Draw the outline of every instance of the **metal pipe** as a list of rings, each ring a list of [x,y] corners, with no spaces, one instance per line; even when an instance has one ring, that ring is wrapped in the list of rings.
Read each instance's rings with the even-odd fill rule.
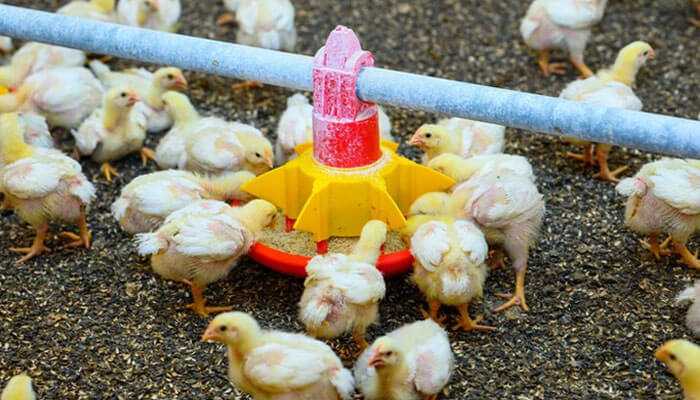
[[[473,119],[556,135],[566,135],[597,142],[613,144],[682,157],[700,158],[700,122],[655,114],[592,106],[545,96],[376,68],[365,68],[360,74],[358,81],[358,97],[367,101]],[[312,57],[256,48],[168,33],[82,19],[5,5],[0,5],[0,34],[20,39],[37,41],[145,62],[176,66],[184,69],[243,79],[255,80],[268,84],[300,90],[312,90]]]

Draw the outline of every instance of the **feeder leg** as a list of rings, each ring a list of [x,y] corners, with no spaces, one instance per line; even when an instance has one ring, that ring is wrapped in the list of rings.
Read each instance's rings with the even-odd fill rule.
[[[474,320],[470,317],[469,312],[469,308],[470,302],[462,305],[457,306],[458,311],[460,315],[456,324],[452,329],[460,329],[467,332],[475,330],[479,331],[488,332],[493,331],[497,328],[491,326],[481,325],[479,323],[483,318],[483,316],[479,316]]]
[[[327,240],[323,240],[316,243],[316,248],[317,254],[326,254],[328,251],[328,242]]]
[[[211,313],[216,313],[228,311],[232,310],[232,307],[228,306],[224,306],[214,307],[206,306],[206,300],[203,295],[204,290],[205,288],[195,284],[187,282],[190,286],[193,299],[193,303],[187,305],[187,308],[191,309],[199,315],[203,317],[207,317]]]
[[[296,220],[294,219],[288,218],[290,217],[285,216],[285,232],[290,232],[292,231]]]
[[[15,263],[21,264],[41,254],[50,250],[49,248],[45,246],[44,242],[49,228],[48,224],[44,224],[36,229],[36,235],[33,242],[32,246],[28,248],[10,248],[9,250],[16,253],[26,254]]]

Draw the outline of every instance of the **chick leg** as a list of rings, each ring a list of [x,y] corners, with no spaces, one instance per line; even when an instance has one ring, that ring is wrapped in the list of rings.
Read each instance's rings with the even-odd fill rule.
[[[216,23],[218,26],[233,25],[237,22],[236,21],[234,14],[230,13],[224,13],[217,18]]]
[[[671,252],[667,248],[671,238],[667,238],[662,244],[659,244],[658,238],[658,234],[650,234],[647,242],[640,239],[640,242],[644,248],[649,250],[654,256],[658,260],[660,260],[661,256],[668,256]]]
[[[432,394],[434,395],[426,395],[424,398],[424,400],[437,400],[438,396],[437,394]]]
[[[458,322],[452,329],[461,329],[467,332],[475,330],[479,331],[488,332],[493,331],[497,328],[491,326],[481,325],[478,323],[484,318],[481,316],[479,316],[474,320],[470,317],[469,312],[469,308],[470,302],[456,307],[460,315]]]
[[[596,156],[600,171],[596,176],[603,180],[611,182],[619,182],[618,175],[628,169],[628,166],[619,167],[615,170],[611,172],[608,165],[607,161],[611,146],[604,144],[600,144],[596,146]]]
[[[550,63],[550,50],[542,50],[539,52],[538,63],[540,68],[543,74],[547,77],[551,74],[561,75],[566,73],[567,66],[566,63],[558,62],[554,63]]]
[[[244,81],[239,83],[238,83],[231,86],[232,90],[237,91],[259,88],[263,87],[261,83],[256,81]]]
[[[211,313],[216,313],[228,311],[232,310],[232,307],[228,306],[222,306],[214,307],[206,306],[206,300],[203,295],[204,287],[191,283],[190,282],[190,286],[193,299],[193,303],[187,305],[187,308],[192,309],[194,312],[203,317],[207,317]]]
[[[675,251],[680,255],[684,263],[688,266],[692,268],[700,270],[700,260],[698,260],[697,255],[690,252],[685,244],[674,241],[673,243]]]
[[[580,154],[569,152],[565,153],[567,157],[578,160],[584,163],[585,166],[592,166],[596,163],[593,158],[594,148],[594,143],[589,143],[584,146],[584,150],[582,154]]]
[[[103,174],[107,180],[108,182],[112,182],[112,176],[118,176],[120,175],[117,171],[110,163],[106,162],[104,163],[103,163],[100,169]]]
[[[362,326],[356,326],[353,330],[352,335],[353,339],[358,347],[360,352],[367,348],[369,344],[366,340],[366,327]]]
[[[44,243],[49,227],[47,222],[36,229],[36,234],[32,246],[28,248],[11,248],[9,250],[17,253],[26,254],[15,263],[21,264],[41,254],[50,250]]]
[[[501,248],[497,248],[489,252],[487,262],[491,269],[492,270],[496,270],[501,268],[505,268],[505,264],[504,259],[505,256],[503,251]]]
[[[71,232],[61,232],[59,236],[73,241],[64,246],[65,248],[84,247],[88,250],[90,248],[92,235],[87,225],[86,218],[84,209],[83,211],[82,209],[80,217],[77,224],[79,228],[79,236]]]
[[[584,78],[587,78],[593,75],[593,73],[588,66],[584,63],[583,58],[583,57],[579,55],[577,56],[572,55],[570,58],[571,63],[573,64],[575,68],[579,71]]]
[[[695,9],[696,7],[696,13],[698,17],[699,18],[691,18],[691,23],[697,27],[700,27],[700,4],[696,4]]]
[[[424,309],[420,309],[422,314],[425,319],[431,319],[437,323],[442,326],[444,321],[446,318],[445,316],[439,317],[439,310],[441,306],[440,302],[436,300],[428,300],[429,307],[429,311],[425,311]]]
[[[525,283],[526,267],[520,270],[516,271],[516,281],[515,294],[500,294],[497,296],[505,298],[510,298],[508,301],[495,309],[494,312],[501,312],[506,310],[512,307],[517,305],[521,307],[524,311],[529,311],[529,307],[527,305],[525,297]]]
[[[142,160],[142,164],[144,167],[147,166],[149,160],[151,160],[155,161],[156,157],[155,152],[151,149],[146,147],[142,147],[140,151],[140,155]]]

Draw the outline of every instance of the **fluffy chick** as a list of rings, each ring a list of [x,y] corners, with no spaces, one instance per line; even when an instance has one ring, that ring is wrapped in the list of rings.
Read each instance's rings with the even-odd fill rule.
[[[470,157],[478,155],[502,153],[505,142],[505,127],[497,125],[459,118],[443,119],[436,124],[424,124],[416,131],[408,143],[418,147],[425,152],[422,159],[424,165],[432,159],[442,154],[454,154],[464,157]]]
[[[637,74],[642,66],[655,57],[655,52],[648,43],[638,41],[625,46],[618,54],[615,64],[610,68],[599,71],[596,75],[584,80],[577,80],[567,85],[560,95],[563,99],[591,104],[598,106],[638,111],[642,109],[642,103],[633,90]],[[628,168],[624,166],[611,172],[607,162],[608,155],[612,146],[608,144],[595,144],[568,136],[567,141],[584,147],[584,154],[567,153],[567,156],[583,161],[587,165],[593,165],[593,154],[595,150],[595,158],[600,170],[599,177],[605,181],[618,182],[617,176]]]
[[[20,47],[10,60],[9,64],[0,67],[0,85],[14,88],[23,83],[26,78],[32,74],[51,68],[62,67],[80,67],[84,64],[86,59],[85,55],[82,51],[63,47],[55,46],[34,42],[30,42]]]
[[[80,232],[79,236],[69,232],[64,232],[59,235],[73,240],[67,247],[83,246],[89,249],[91,237],[86,221],[86,209],[95,196],[95,189],[82,173],[80,164],[57,151],[49,149],[34,149],[23,141],[23,128],[18,115],[14,113],[0,115],[0,155],[3,167],[0,171],[0,189],[5,197],[5,201],[17,214],[20,218],[34,227],[36,234],[32,247],[26,248],[10,248],[13,252],[26,254],[17,262],[22,263],[48,250],[44,243],[49,227],[49,222],[64,222],[78,225]]]
[[[476,156],[466,159],[453,154],[443,154],[433,159],[428,163],[428,167],[452,178],[457,182],[464,182],[470,179],[494,173],[520,176],[535,182],[535,176],[531,165],[525,157],[514,155],[500,154]]]
[[[150,29],[173,32],[177,30],[177,23],[180,17],[181,11],[181,5],[180,0],[120,0],[117,6],[117,19],[119,23],[132,26],[136,26]]]
[[[299,318],[312,336],[324,338],[334,338],[352,330],[354,340],[361,350],[367,347],[365,336],[367,327],[376,322],[378,315],[378,304],[385,296],[385,284],[382,276],[375,266],[383,244],[386,240],[387,228],[386,224],[377,220],[371,220],[364,226],[358,242],[350,255],[338,254],[320,255],[313,257],[306,267],[307,277],[303,294],[299,306]]]
[[[328,345],[304,335],[271,330],[263,330],[251,315],[240,312],[231,312],[218,315],[213,319],[202,336],[202,341],[214,341],[228,346],[228,377],[235,387],[251,395],[255,400],[294,399],[335,400],[339,399],[348,400],[352,399],[354,390],[354,381],[350,371],[344,368],[341,361]]]
[[[622,180],[616,187],[617,192],[628,198],[625,211],[625,224],[633,231],[649,237],[648,243],[643,243],[658,259],[665,250],[658,242],[658,236],[662,233],[669,233],[674,251],[680,255],[685,264],[693,268],[700,269],[700,261],[687,249],[686,244],[693,233],[700,229],[700,162],[677,159],[663,159],[646,165],[633,177]]]
[[[246,254],[252,245],[257,234],[266,226],[272,223],[277,212],[275,206],[264,200],[254,200],[239,208],[233,208],[222,202],[210,200],[200,200],[169,215],[158,230],[152,233],[143,233],[136,236],[140,255],[151,255],[151,265],[156,273],[166,279],[180,281],[190,285],[193,299],[193,303],[187,306],[203,317],[210,313],[230,310],[232,307],[207,307],[203,293],[207,285],[226,276],[242,256]]]
[[[33,389],[31,378],[25,374],[22,374],[12,377],[0,395],[0,400],[36,400],[36,395]]]
[[[148,122],[148,132],[159,132],[170,128],[173,123],[173,119],[166,109],[163,100],[163,95],[168,91],[183,91],[187,89],[188,83],[182,71],[174,67],[164,67],[152,72],[142,68],[133,68],[118,72],[111,71],[108,66],[98,60],[92,60],[89,65],[92,70],[105,87],[109,89],[120,86],[127,86],[135,90],[138,94],[146,111]]]
[[[102,86],[89,70],[81,67],[66,68],[62,67],[47,69],[30,75],[16,91],[0,96],[0,113],[20,111],[25,112],[33,112],[44,116],[49,124],[54,127],[62,127],[70,129],[77,128],[100,104],[104,92]]]
[[[520,26],[520,32],[526,44],[539,53],[538,63],[543,74],[548,77],[550,73],[561,74],[565,73],[565,63],[549,63],[551,50],[563,50],[568,52],[570,61],[585,78],[593,75],[591,70],[587,67],[584,61],[584,52],[591,33],[591,28],[602,19],[608,0],[534,0],[530,6]]]
[[[655,357],[666,365],[669,371],[673,374],[680,384],[684,392],[684,396],[685,400],[696,400],[700,399],[700,347],[686,340],[671,340],[662,345],[655,353]]]
[[[55,143],[53,138],[51,135],[46,119],[40,115],[29,112],[27,113],[20,113],[19,118],[22,125],[25,143],[33,147],[46,148],[55,148]]]
[[[253,179],[255,175],[247,171],[241,171],[214,177],[200,176],[187,171],[167,170],[139,176],[122,188],[121,195],[112,205],[111,209],[113,215],[120,225],[122,229],[132,234],[149,232],[158,228],[168,215],[199,200],[214,200],[225,201],[229,200],[246,201],[250,199],[249,195],[239,189],[242,184]]]
[[[472,320],[469,314],[469,306],[472,301],[483,296],[483,287],[487,274],[485,262],[488,252],[488,247],[483,233],[472,222],[464,220],[430,221],[420,226],[411,238],[411,251],[415,258],[412,279],[429,302],[429,312],[423,311],[424,316],[440,323],[444,319],[439,316],[440,304],[457,307],[460,317],[455,328],[460,328],[466,331],[491,331],[495,328],[478,324],[482,317]]]
[[[356,362],[353,373],[359,390],[367,400],[434,400],[447,384],[454,369],[454,358],[446,332],[432,320],[424,320],[405,325],[375,340],[363,353]]]
[[[678,303],[683,303],[690,302],[691,304],[686,319],[686,324],[688,328],[696,337],[700,337],[700,280],[695,282],[694,286],[687,288],[678,295],[676,299]]]
[[[105,22],[116,22],[116,16],[114,12],[115,4],[115,0],[91,0],[87,1],[79,0],[74,0],[57,10],[56,13],[71,16],[92,19]]]
[[[140,98],[135,91],[127,87],[116,87],[109,90],[105,95],[102,107],[94,111],[83,123],[78,130],[72,132],[80,156],[90,156],[93,161],[102,164],[101,169],[106,179],[111,183],[113,175],[120,175],[110,163],[110,161],[116,160],[135,152],[140,152],[144,165],[151,159],[155,157],[152,151],[142,146],[146,136],[146,116],[143,111],[134,107]]]
[[[294,52],[297,36],[295,26],[295,8],[289,0],[239,0],[236,15],[238,26],[236,41],[240,44],[290,52]]]

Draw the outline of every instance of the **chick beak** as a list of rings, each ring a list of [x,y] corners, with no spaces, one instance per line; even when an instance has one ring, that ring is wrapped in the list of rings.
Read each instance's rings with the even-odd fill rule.
[[[159,9],[159,4],[157,0],[149,0],[148,3],[150,7],[152,10],[157,12]]]
[[[424,145],[425,144],[422,138],[419,134],[414,134],[411,138],[409,142],[409,145],[420,147]]]
[[[669,354],[668,350],[664,347],[660,347],[655,353],[655,358],[658,360],[663,362],[668,359],[669,355]]]
[[[650,49],[647,56],[648,60],[653,60],[657,57],[656,56],[654,49]]]
[[[140,97],[135,93],[130,93],[128,96],[128,105],[131,106],[132,106],[139,101],[140,101]]]
[[[273,158],[271,154],[265,154],[264,156],[264,160],[266,164],[269,168],[273,168],[274,166],[274,162]]]
[[[218,339],[218,335],[216,331],[213,327],[208,327],[202,335],[201,340],[201,341],[206,342],[216,341]]]
[[[175,82],[175,88],[179,90],[187,90],[188,86],[188,82],[184,76],[181,75],[176,77]]]
[[[375,368],[383,367],[385,365],[383,360],[380,355],[379,351],[375,351],[370,357],[368,361],[368,366]]]

